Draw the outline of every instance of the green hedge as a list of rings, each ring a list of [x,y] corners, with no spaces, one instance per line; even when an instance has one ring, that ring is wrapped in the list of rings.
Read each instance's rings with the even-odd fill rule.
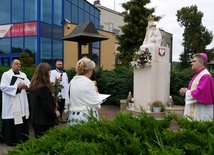
[[[132,116],[130,113],[125,113],[119,112],[114,120],[104,120],[98,121],[92,117],[88,123],[84,123],[70,127],[69,126],[65,129],[58,127],[51,130],[45,135],[38,139],[32,138],[28,141],[19,145],[14,149],[9,151],[9,155],[38,155],[36,154],[45,155],[86,155],[84,154],[91,155],[181,155],[186,154],[191,155],[214,154],[214,129],[213,131],[214,122],[190,122],[183,118],[179,120],[176,116],[172,115],[167,116],[164,120],[157,120],[152,116],[150,116],[142,112],[139,117]],[[179,126],[180,126],[177,131],[170,130],[170,123],[172,119],[176,119]]]

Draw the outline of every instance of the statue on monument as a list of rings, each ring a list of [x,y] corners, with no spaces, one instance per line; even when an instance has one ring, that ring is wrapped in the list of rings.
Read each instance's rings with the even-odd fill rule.
[[[148,25],[146,29],[146,33],[143,43],[140,47],[141,50],[148,48],[150,52],[154,53],[152,52],[154,52],[154,49],[156,46],[160,46],[161,44],[162,38],[161,34],[159,30],[154,23],[154,17],[149,17],[148,20]]]

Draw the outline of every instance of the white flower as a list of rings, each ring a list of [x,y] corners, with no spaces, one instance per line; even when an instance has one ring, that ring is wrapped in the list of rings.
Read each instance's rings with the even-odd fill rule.
[[[143,68],[145,66],[151,66],[152,61],[152,57],[151,52],[150,53],[148,48],[145,49],[136,51],[134,54],[133,61],[131,62],[131,66],[137,68]]]

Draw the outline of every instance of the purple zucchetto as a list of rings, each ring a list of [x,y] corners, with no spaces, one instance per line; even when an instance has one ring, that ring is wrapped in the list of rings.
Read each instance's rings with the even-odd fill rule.
[[[207,62],[208,60],[208,58],[206,53],[199,53]]]

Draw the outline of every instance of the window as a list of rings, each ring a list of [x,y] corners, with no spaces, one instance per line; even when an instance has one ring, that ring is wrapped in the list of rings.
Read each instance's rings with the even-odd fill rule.
[[[73,4],[78,5],[78,1],[80,0],[72,0]]]
[[[10,23],[11,16],[10,13],[10,1],[8,0],[1,0],[0,3],[0,24],[5,24]]]
[[[61,39],[63,38],[62,29],[54,27],[53,28],[53,39],[54,39],[62,41]]]
[[[99,48],[99,46],[100,42],[98,40],[97,42],[93,42],[93,45],[91,46],[98,48]]]
[[[100,23],[99,19],[95,18],[94,25],[97,29],[100,29]]]
[[[85,18],[84,16],[85,20],[86,21],[90,21],[89,17],[89,13],[85,12]]]
[[[35,65],[37,60],[36,57],[37,59],[37,38],[35,37],[25,37],[25,41],[24,46],[25,44],[25,50],[24,51],[28,53],[29,53],[30,57],[33,58]]]
[[[95,63],[96,65],[96,69],[99,68],[100,61],[99,54],[99,49],[94,49],[93,47],[92,55],[92,59]]]
[[[10,38],[5,38],[7,39],[1,39],[0,42],[0,54],[9,54],[11,50],[10,46],[11,48]]]
[[[90,22],[91,20],[94,24],[95,19],[94,21],[95,17],[92,15],[90,15]]]
[[[89,3],[85,3],[85,11],[88,12],[89,12],[89,5],[90,7]]]
[[[94,7],[90,5],[90,14],[94,14],[95,7],[94,9]]]
[[[65,10],[64,8],[64,13],[65,19],[69,19],[67,20],[71,21],[71,6],[69,2],[67,1],[65,1],[64,6]]]
[[[53,15],[54,19],[54,24],[59,25],[61,26],[62,16],[62,1],[60,0],[54,0],[54,17]]]
[[[41,62],[46,62],[50,64],[51,64],[51,52],[52,50],[51,46],[52,47],[51,43],[51,39],[47,38],[45,38],[41,37],[41,43],[40,54],[40,58]]]
[[[12,38],[12,44],[11,49],[11,53],[19,53],[23,52],[23,37],[20,37],[16,38]]]
[[[78,6],[83,9],[84,7],[84,1],[83,0],[79,0],[79,5]],[[86,2],[85,1],[85,3],[86,3]]]
[[[77,6],[73,5],[72,6],[72,21],[71,19],[72,22],[77,24],[78,12]]]
[[[37,0],[25,0],[25,21],[35,21],[37,18]]]
[[[77,23],[84,23],[84,14],[83,10],[79,9],[79,16],[78,14],[79,17],[78,18],[79,22]]]
[[[52,22],[52,0],[41,0],[41,21],[51,24]]]
[[[12,23],[23,22],[23,0],[17,0],[19,1],[15,0],[12,0],[12,12],[11,10],[12,14]]]
[[[100,11],[99,10],[95,10],[95,17],[98,18],[100,17]]]
[[[54,60],[58,59],[62,59],[63,58],[62,45],[62,41],[57,40],[53,40],[53,58]]]
[[[52,29],[51,25],[47,24],[41,22],[41,36],[44,37],[51,38],[52,34]]]

